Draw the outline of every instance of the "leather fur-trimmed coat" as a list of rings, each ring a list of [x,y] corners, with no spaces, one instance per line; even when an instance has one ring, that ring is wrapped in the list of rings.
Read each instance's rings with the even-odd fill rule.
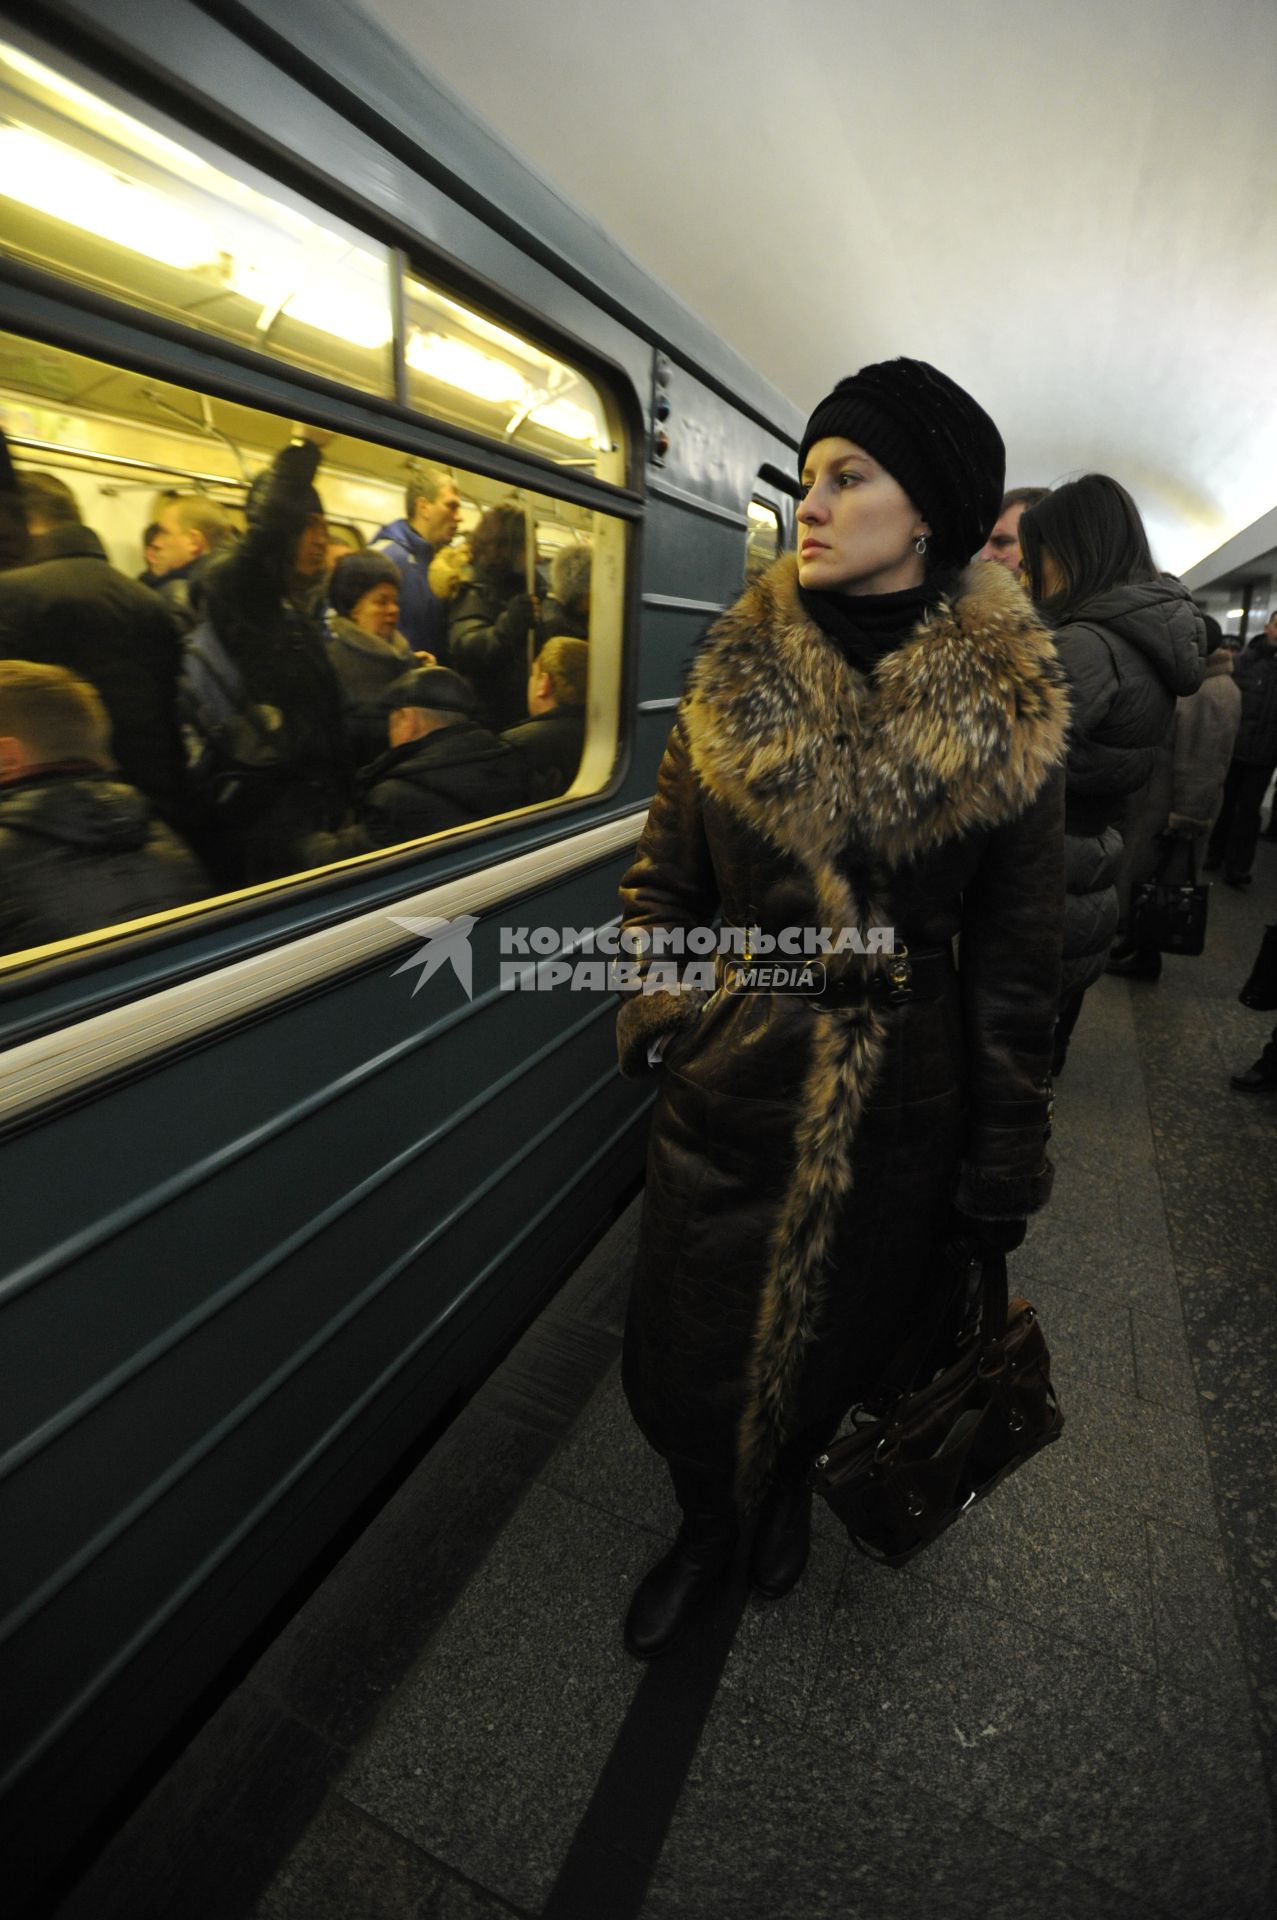
[[[819,1007],[795,995],[658,990],[633,992],[618,1020],[622,1071],[645,1074],[652,1040],[666,1035],[624,1360],[625,1391],[650,1443],[752,1506],[781,1451],[821,1438],[821,1426],[869,1391],[935,1289],[936,1252],[955,1204],[984,1218],[1023,1216],[1049,1196],[1046,1080],[1059,985],[1063,894],[1063,754],[1069,707],[1051,639],[1007,570],[985,562],[967,570],[954,593],[867,677],[853,670],[800,604],[795,557],[787,555],[716,624],[693,669],[635,859],[621,886],[628,928],[751,927],[889,928],[914,952],[947,952],[959,934],[961,966],[939,998]],[[885,966],[882,955],[829,959],[829,977]]]

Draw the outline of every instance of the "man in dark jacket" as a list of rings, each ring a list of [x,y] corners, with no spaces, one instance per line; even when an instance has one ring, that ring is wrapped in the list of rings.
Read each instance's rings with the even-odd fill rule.
[[[1221,809],[1211,836],[1207,857],[1207,867],[1223,865],[1225,882],[1239,888],[1250,884],[1262,802],[1277,763],[1277,611],[1269,618],[1264,633],[1235,659],[1234,678],[1242,698],[1241,722],[1226,782]]]
[[[194,492],[167,499],[157,514],[149,552],[153,557],[154,577],[147,582],[164,600],[183,635],[198,623],[202,600],[202,582],[214,555],[232,542],[234,530],[230,517],[220,504],[204,494]]]
[[[393,562],[400,572],[400,628],[414,651],[429,651],[439,659],[445,656],[449,608],[431,592],[427,576],[433,554],[450,543],[457,530],[461,501],[453,477],[442,468],[427,466],[416,475],[406,490],[406,516],[381,528],[371,544]]]
[[[308,851],[314,864],[390,846],[519,808],[528,798],[522,757],[510,746],[474,721],[475,696],[468,682],[446,668],[426,667],[409,672],[385,691],[381,702],[388,715],[389,750],[361,772],[357,823],[336,834],[316,836]]]
[[[223,839],[236,843],[219,849],[219,870],[225,880],[253,882],[297,870],[307,837],[337,825],[350,803],[351,775],[340,688],[327,655],[322,606],[327,557],[326,523],[314,482],[322,448],[333,436],[307,425],[252,484],[246,504],[248,528],[241,540],[214,556],[202,581],[204,607],[210,627],[240,685],[235,689],[255,740],[251,773]]]
[[[530,799],[543,800],[563,794],[572,783],[580,763],[584,740],[589,648],[585,640],[558,635],[546,642],[532,663],[528,682],[527,701],[530,718],[500,736],[521,754],[527,773]]]
[[[109,718],[95,689],[62,668],[19,661],[0,661],[0,953],[21,951],[198,900],[209,892],[208,880],[183,842],[153,815],[143,795],[120,779],[111,762]]]
[[[176,709],[180,649],[172,619],[156,595],[111,567],[98,536],[81,522],[77,501],[67,486],[50,474],[26,473],[19,482],[30,538],[30,562],[0,574],[0,657],[62,666],[97,688],[109,715],[115,756],[126,780],[145,794],[167,820],[181,821],[185,762]]]

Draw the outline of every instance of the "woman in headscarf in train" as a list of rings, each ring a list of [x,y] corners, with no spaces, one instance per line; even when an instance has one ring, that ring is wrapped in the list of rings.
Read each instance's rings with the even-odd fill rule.
[[[1123,487],[1108,475],[1092,474],[1062,485],[1026,511],[1019,524],[1025,581],[1041,616],[1050,625],[1069,684],[1071,711],[1065,810],[1066,901],[1061,1004],[1051,1066],[1060,1074],[1084,995],[1103,970],[1118,927],[1122,821],[1154,774],[1158,753],[1174,722],[1176,699],[1199,688],[1205,669],[1206,624],[1181,581],[1157,571],[1137,506]]]
[[[795,928],[827,969],[817,995],[725,989],[721,956],[712,983],[661,980],[649,958],[618,1019],[621,1068],[637,1076],[659,1071],[638,1265],[626,1332],[623,1381],[638,1426],[667,1461],[683,1517],[674,1544],[639,1584],[626,1623],[626,1646],[640,1659],[662,1652],[732,1558],[739,1526],[752,1523],[751,1580],[767,1596],[785,1594],[803,1572],[810,1536],[809,1466],[851,1405],[869,1399],[899,1347],[945,1318],[955,1235],[990,1250],[1009,1251],[1049,1193],[1047,1069],[1059,986],[1065,690],[1049,637],[1011,574],[995,564],[966,565],[998,516],[1005,454],[996,426],[968,394],[929,364],[903,359],[862,368],[819,403],[802,437],[799,551],[776,562],[714,627],[692,670],[637,854],[621,888],[628,942],[722,924],[776,959]]]

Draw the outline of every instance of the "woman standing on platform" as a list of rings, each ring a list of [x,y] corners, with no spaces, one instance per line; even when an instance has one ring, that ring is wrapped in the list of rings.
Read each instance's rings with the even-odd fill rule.
[[[639,1257],[623,1355],[625,1389],[640,1428],[667,1460],[684,1517],[674,1544],[638,1586],[625,1627],[628,1650],[646,1659],[665,1649],[732,1557],[739,1523],[752,1519],[751,1579],[767,1595],[788,1592],[806,1564],[810,1525],[809,1464],[850,1405],[868,1396],[904,1338],[944,1313],[941,1249],[957,1226],[988,1246],[1013,1247],[1049,1191],[1046,1076],[1059,986],[1065,693],[1052,644],[1014,579],[997,564],[964,565],[998,517],[1005,453],[994,423],[957,384],[925,363],[904,359],[863,368],[818,405],[803,436],[799,552],[776,563],[714,628],[694,667],[623,898],[628,929],[753,928],[773,937],[785,929],[856,931],[865,953],[833,952],[819,997],[685,986],[633,992],[618,1020],[622,1070],[660,1072]],[[871,929],[894,928],[895,955],[872,948]]]
[[[1066,890],[1062,993],[1051,1068],[1061,1074],[1084,994],[1104,970],[1119,922],[1118,871],[1123,849],[1121,822],[1135,795],[1147,785],[1174,719],[1176,698],[1196,692],[1205,671],[1206,629],[1186,587],[1155,567],[1137,507],[1125,489],[1108,475],[1092,474],[1061,486],[1023,514],[1019,526],[1027,587],[1041,616],[1055,631],[1055,643],[1069,682],[1071,713],[1065,813]]]

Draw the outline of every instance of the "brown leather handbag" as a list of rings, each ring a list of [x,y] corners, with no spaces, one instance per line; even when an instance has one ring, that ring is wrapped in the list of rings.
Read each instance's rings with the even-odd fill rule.
[[[907,1562],[1063,1430],[1063,1415],[1050,1378],[1050,1355],[1034,1308],[1020,1297],[1008,1301],[1005,1255],[987,1258],[980,1277],[979,1320],[960,1343],[958,1357],[923,1386],[855,1411],[852,1429],[814,1462],[812,1484],[845,1525],[853,1544],[870,1557],[893,1567]]]

